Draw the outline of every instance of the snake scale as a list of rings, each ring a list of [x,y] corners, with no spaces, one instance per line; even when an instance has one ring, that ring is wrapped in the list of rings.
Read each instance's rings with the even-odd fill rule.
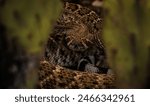
[[[44,60],[40,62],[39,81],[39,87],[42,88],[115,88],[115,76],[110,74],[107,74],[109,67],[106,61],[106,57],[105,48],[101,37],[102,31],[102,19],[93,11],[88,8],[84,7],[80,5],[66,2],[65,4],[64,2],[64,8],[60,17],[57,21],[54,26],[53,32],[51,33],[49,38],[45,49]]]

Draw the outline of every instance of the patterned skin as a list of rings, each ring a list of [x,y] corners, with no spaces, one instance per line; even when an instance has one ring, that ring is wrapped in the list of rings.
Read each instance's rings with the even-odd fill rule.
[[[45,59],[51,63],[55,65],[60,65],[60,66],[76,70],[85,71],[95,72],[100,73],[107,73],[108,68],[109,68],[106,62],[106,57],[104,47],[101,39],[102,23],[102,19],[93,11],[87,8],[77,4],[69,3],[66,2],[64,5],[64,9],[60,18],[59,18],[54,26],[54,30],[51,34],[48,40],[48,42],[46,46],[45,55]]]
[[[115,76],[111,74],[101,74],[90,72],[83,72],[62,67],[58,65],[53,65],[46,61],[42,61],[40,62],[39,79],[39,88],[52,89],[61,89],[59,88],[68,89],[86,89],[90,88],[91,89],[102,89],[116,88],[115,81]]]

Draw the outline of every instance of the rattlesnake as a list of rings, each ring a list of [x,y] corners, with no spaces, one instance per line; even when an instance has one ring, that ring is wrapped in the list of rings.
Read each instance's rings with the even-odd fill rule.
[[[116,79],[114,75],[110,74],[100,74],[87,72],[83,72],[77,71],[62,67],[58,65],[55,65],[51,64],[47,61],[42,61],[40,62],[39,79],[39,88],[46,88],[46,89],[50,88],[54,89],[59,88],[72,88],[76,89],[87,88],[92,88],[96,89],[105,88],[116,88],[115,83],[115,79]]]
[[[41,65],[39,73],[40,77],[40,87],[43,88],[114,88],[114,76],[108,75],[106,74],[109,67],[106,61],[106,56],[103,43],[101,36],[102,32],[102,19],[93,11],[87,8],[80,5],[66,2],[64,5],[64,9],[61,16],[60,17],[54,26],[54,29],[52,33],[51,33],[46,46],[45,53],[45,57],[44,57],[47,62],[42,62]],[[75,71],[75,70],[79,70],[80,71]],[[96,74],[98,73],[102,73],[100,74]]]

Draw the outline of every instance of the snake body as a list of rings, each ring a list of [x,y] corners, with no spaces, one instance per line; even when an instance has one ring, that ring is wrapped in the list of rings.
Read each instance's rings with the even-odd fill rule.
[[[40,76],[40,87],[43,88],[113,88],[114,86],[114,81],[115,79],[113,75],[107,75],[108,68],[109,68],[107,63],[106,60],[105,48],[101,37],[102,31],[102,19],[93,11],[87,8],[80,5],[66,2],[64,5],[64,10],[63,10],[61,15],[54,26],[53,32],[51,33],[46,46],[45,50],[45,54],[44,59],[45,57],[46,62],[42,62],[41,67],[39,72]]]

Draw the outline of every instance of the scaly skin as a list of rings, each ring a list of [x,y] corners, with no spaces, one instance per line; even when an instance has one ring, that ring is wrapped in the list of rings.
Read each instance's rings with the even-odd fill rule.
[[[58,65],[72,69],[83,71],[89,71],[101,73],[107,73],[107,69],[109,68],[106,61],[106,57],[104,48],[101,36],[102,26],[102,19],[93,11],[87,8],[80,5],[75,4],[71,3],[65,3],[64,5],[64,9],[62,14],[58,20],[54,27],[54,30],[50,37],[49,36],[48,42],[46,47],[45,58],[46,60],[53,64]]]
[[[39,83],[39,87],[42,88],[115,88],[115,79],[114,75],[108,74],[106,74],[108,70],[101,70],[105,68],[107,69],[108,67],[107,63],[105,61],[106,59],[104,47],[102,43],[101,37],[102,23],[102,19],[98,17],[95,13],[87,8],[81,6],[76,4],[69,3],[65,3],[63,12],[61,16],[57,21],[57,22],[54,27],[54,30],[50,37],[49,36],[48,42],[46,48],[45,57],[44,57],[46,60],[41,61],[40,65],[39,78],[40,82]],[[99,72],[97,73],[92,73],[94,72]],[[99,73],[104,73],[102,74],[97,74]]]
[[[88,89],[86,88],[93,89],[104,89],[115,88],[115,76],[111,74],[100,74],[88,72],[83,72],[75,70],[68,69],[57,65],[53,65],[46,61],[42,61],[40,62],[39,81],[39,88],[44,88],[49,89],[47,88],[56,89],[64,88],[69,89]]]

